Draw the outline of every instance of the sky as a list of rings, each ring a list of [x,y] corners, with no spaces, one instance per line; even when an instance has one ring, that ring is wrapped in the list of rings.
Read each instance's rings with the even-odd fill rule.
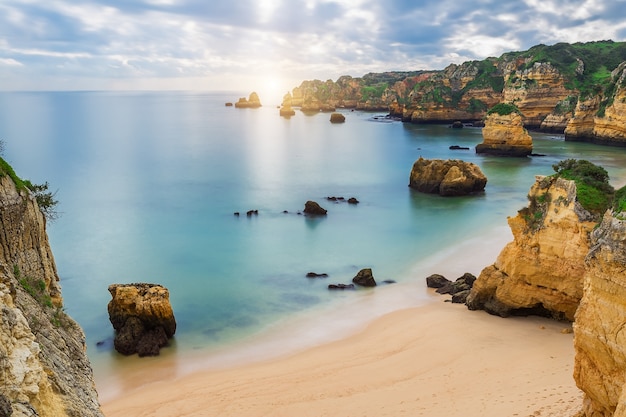
[[[0,0],[0,90],[154,90],[257,91],[262,98],[279,101],[287,91],[308,79],[335,80],[342,75],[361,76],[369,72],[444,69],[448,64],[500,55],[505,52],[525,50],[535,45],[612,39],[626,41],[626,0],[249,0]]]

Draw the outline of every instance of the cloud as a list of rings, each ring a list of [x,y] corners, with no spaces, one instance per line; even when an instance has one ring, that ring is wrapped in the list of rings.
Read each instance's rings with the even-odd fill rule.
[[[126,0],[4,0],[0,5],[0,90],[28,85],[28,79],[37,80],[37,87],[48,80],[50,89],[74,88],[91,83],[100,88],[131,88],[148,85],[166,89],[192,84],[203,89],[250,89],[256,80],[281,79],[292,87],[305,78],[335,79],[342,75],[360,76],[369,71],[436,69],[467,60],[496,56],[511,50],[523,50],[539,43],[575,42],[607,39],[626,40],[626,3],[622,0],[610,2],[595,0],[525,0],[514,2],[486,0],[422,0],[237,0],[144,0],[130,2]]]

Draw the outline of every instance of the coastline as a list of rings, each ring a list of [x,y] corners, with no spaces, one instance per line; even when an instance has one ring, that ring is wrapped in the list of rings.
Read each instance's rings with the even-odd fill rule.
[[[102,404],[106,417],[131,416],[283,416],[356,415],[361,416],[396,416],[400,415],[455,416],[475,415],[490,416],[572,416],[582,405],[582,395],[576,387],[572,375],[574,354],[571,334],[561,333],[566,324],[536,317],[503,319],[478,311],[469,311],[463,306],[433,300],[426,305],[390,313],[376,320],[364,330],[349,337],[286,356],[231,368],[196,372],[171,380],[162,380],[126,392],[123,396]]]
[[[561,333],[568,324],[535,317],[505,319],[467,310],[465,306],[443,302],[447,297],[436,295],[420,280],[378,289],[369,297],[362,297],[338,311],[320,313],[323,318],[299,318],[275,326],[267,332],[231,349],[211,353],[201,352],[181,360],[174,355],[131,361],[101,393],[102,408],[107,417],[173,416],[346,415],[373,416],[424,415],[429,416],[462,416],[470,410],[484,416],[520,415],[547,416],[573,415],[580,407],[582,396],[572,377],[574,358],[572,335]],[[465,241],[421,261],[406,271],[412,276],[427,276],[438,271],[452,279],[466,272],[478,274],[482,268],[494,262],[503,245],[511,240],[509,228],[495,227],[485,235]],[[365,304],[371,309],[357,321],[355,317],[349,317],[333,329],[319,332],[306,326],[358,311]],[[302,339],[307,332],[312,337]]]

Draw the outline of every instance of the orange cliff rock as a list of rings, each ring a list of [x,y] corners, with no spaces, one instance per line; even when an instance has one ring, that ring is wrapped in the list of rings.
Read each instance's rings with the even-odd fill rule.
[[[585,100],[580,100],[577,105],[573,117],[569,122],[565,130],[565,139],[572,141],[587,141],[613,145],[626,146],[626,61],[613,70],[612,76],[614,91],[606,96],[594,96]]]
[[[507,115],[502,115],[495,113],[491,113],[485,120],[485,125],[482,131],[484,141],[476,146],[476,153],[481,153],[495,155],[520,157],[531,154],[533,145],[532,138],[523,126],[522,117],[517,113],[511,113]]]
[[[235,107],[238,108],[258,108],[262,106],[258,95],[256,92],[252,92],[249,96],[248,100],[244,97],[239,98],[238,102],[235,103]]]
[[[575,317],[574,332],[575,361],[574,378],[578,386],[585,394],[582,416],[593,417],[626,416],[626,334],[623,330],[626,322],[626,221],[613,213],[607,211],[601,224],[591,235],[591,249],[586,259],[587,268],[584,277],[584,288],[582,300]]]
[[[470,292],[466,304],[471,310],[482,309],[499,316],[536,314],[572,321],[583,292],[584,259],[589,249],[589,234],[596,223],[591,215],[576,201],[576,186],[574,182],[560,178],[538,176],[529,193],[529,206],[519,211],[517,216],[508,219],[515,240],[505,246],[494,264],[483,269]]]

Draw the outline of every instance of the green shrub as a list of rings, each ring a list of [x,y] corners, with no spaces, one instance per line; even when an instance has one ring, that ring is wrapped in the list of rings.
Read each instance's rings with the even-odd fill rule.
[[[487,113],[488,115],[491,114],[496,113],[503,116],[503,115],[507,115],[512,113],[516,113],[521,115],[521,113],[518,107],[511,103],[498,103],[490,109]]]
[[[611,207],[615,192],[613,188],[609,183],[609,177],[607,171],[603,168],[585,160],[568,159],[553,165],[556,176],[575,181],[577,190],[577,200],[583,207],[590,212],[601,216],[607,208]]]

